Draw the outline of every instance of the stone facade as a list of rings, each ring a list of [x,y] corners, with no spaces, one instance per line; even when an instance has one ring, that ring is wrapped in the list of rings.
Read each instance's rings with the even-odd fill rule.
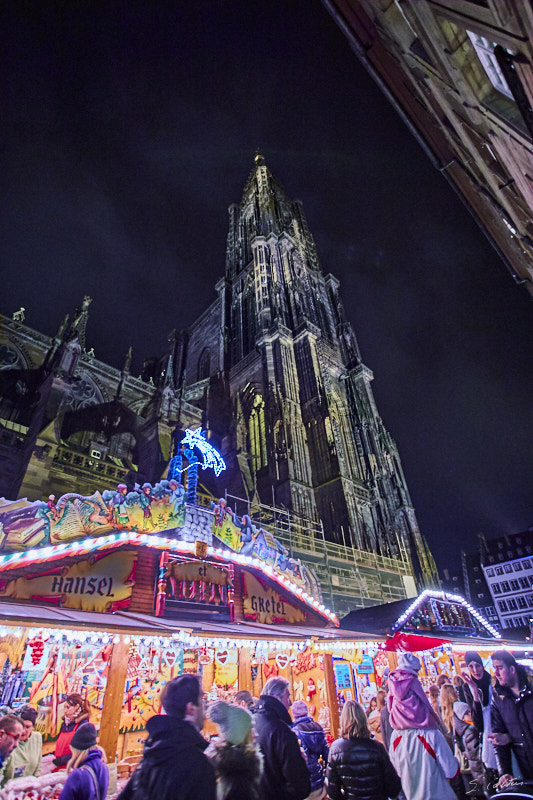
[[[513,279],[533,294],[533,63],[533,4],[520,0],[359,0],[322,0],[349,40],[354,53],[387,95],[435,165],[452,185],[507,265]]]
[[[233,490],[241,496],[287,508],[303,518],[322,520],[326,540],[397,559],[407,549],[418,573],[429,579],[433,571],[433,563],[418,527],[396,446],[380,419],[371,388],[372,372],[363,364],[357,341],[344,310],[338,281],[331,275],[324,275],[300,202],[289,200],[261,157],[257,156],[239,205],[230,205],[225,277],[217,285],[217,300],[187,334],[186,375],[195,379],[185,385],[185,397],[204,409],[204,423],[234,468]]]

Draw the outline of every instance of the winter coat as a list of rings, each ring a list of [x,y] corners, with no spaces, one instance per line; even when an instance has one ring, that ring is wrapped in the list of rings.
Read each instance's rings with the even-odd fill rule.
[[[328,760],[329,749],[323,728],[309,716],[304,716],[296,719],[292,726],[298,738],[306,757],[307,765],[310,775],[311,787],[311,791],[318,789],[324,785],[325,775],[325,771]],[[322,764],[318,761],[322,757]]]
[[[357,738],[351,739],[339,738],[331,745],[326,775],[327,796],[332,800],[385,800],[396,797],[401,789],[401,782],[383,745],[369,738]]]
[[[72,755],[70,747],[70,743],[78,727],[83,724],[89,722],[89,713],[83,712],[77,719],[69,722],[65,718],[61,725],[55,748],[53,763],[55,767],[63,767],[67,765]]]
[[[90,751],[83,764],[73,770],[68,776],[61,793],[59,800],[104,800],[107,794],[109,779],[109,774],[107,765],[102,760],[102,755],[99,750],[95,749]],[[93,771],[96,778],[96,785],[93,777],[87,766]]]
[[[483,765],[481,754],[481,741],[479,733],[476,727],[463,721],[454,713],[453,718],[454,730],[455,734],[467,757],[469,769],[472,775],[472,779],[483,787],[484,774]]]
[[[165,715],[158,715],[148,719],[147,728],[149,736],[145,744],[141,762],[128,783],[120,794],[118,800],[201,800],[216,800],[216,784],[214,770],[204,753],[207,744],[199,732],[190,722]]]
[[[261,800],[260,789],[260,780],[262,772],[262,757],[258,748],[251,744],[243,745],[234,745],[222,739],[212,740],[205,752],[214,767],[216,775],[216,800]]]
[[[459,765],[450,748],[441,730],[431,729],[405,729],[403,730],[393,730],[389,752],[392,763],[400,777],[403,789],[407,800],[456,800],[456,796],[448,781],[459,773]]]
[[[383,739],[383,743],[388,753],[392,732],[392,727],[390,723],[390,717],[388,708],[387,703],[380,713],[380,724],[381,734]]]
[[[261,800],[304,800],[310,793],[310,779],[308,769],[298,743],[298,739],[291,727],[292,721],[286,708],[278,699],[272,696],[261,696],[257,704],[251,708],[254,717],[257,736],[264,760],[261,784]]]
[[[491,709],[492,733],[507,733],[511,738],[511,743],[507,745],[495,745],[496,758],[500,775],[505,774],[512,774],[511,747],[516,757],[520,771],[524,779],[533,779],[533,678],[523,668],[518,667],[518,675],[521,689],[518,697],[507,687],[502,687],[497,681],[494,686]]]

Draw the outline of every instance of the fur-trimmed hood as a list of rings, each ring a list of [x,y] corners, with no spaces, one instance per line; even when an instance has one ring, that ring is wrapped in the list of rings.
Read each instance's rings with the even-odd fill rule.
[[[258,747],[253,743],[234,745],[222,739],[213,739],[205,752],[215,769],[217,780],[217,800],[256,800],[260,800],[259,787],[263,763],[262,755]]]

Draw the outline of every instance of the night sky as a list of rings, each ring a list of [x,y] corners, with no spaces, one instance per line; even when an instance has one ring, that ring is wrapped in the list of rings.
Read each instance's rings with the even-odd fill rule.
[[[291,198],[301,198],[325,273],[331,272],[340,278],[345,304],[359,340],[364,361],[375,373],[374,389],[380,413],[397,442],[419,523],[441,567],[454,562],[460,547],[474,549],[479,530],[490,536],[518,532],[533,524],[533,457],[531,330],[533,306],[526,291],[519,288],[444,178],[439,174],[350,49],[349,44],[318,0],[191,0],[176,2],[51,3],[10,2],[0,11],[1,113],[0,117],[2,193],[0,252],[3,277],[0,310],[8,315],[24,305],[27,325],[53,335],[66,312],[72,313],[84,294],[92,295],[87,342],[99,358],[120,368],[130,343],[134,349],[132,373],[139,373],[144,357],[165,352],[168,331],[189,325],[214,298],[214,285],[224,271],[228,204],[240,201],[257,146]]]

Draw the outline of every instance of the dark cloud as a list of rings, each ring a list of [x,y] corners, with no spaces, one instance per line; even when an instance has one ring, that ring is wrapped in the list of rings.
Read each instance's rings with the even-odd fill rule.
[[[533,477],[532,437],[531,303],[525,292],[515,287],[502,264],[443,177],[436,170],[358,62],[321,3],[304,0],[205,0],[201,3],[126,2],[69,4],[46,2],[9,4],[3,9],[0,42],[3,77],[0,166],[3,176],[0,251],[3,266],[2,311],[9,313],[24,304],[29,325],[50,334],[86,292],[94,296],[87,339],[99,357],[119,366],[130,343],[134,345],[134,370],[144,357],[164,349],[168,330],[189,324],[214,297],[214,285],[224,270],[228,204],[239,201],[257,145],[290,196],[302,198],[324,270],[341,278],[346,307],[356,330],[366,363],[375,371],[375,391],[380,412],[398,444],[421,526],[440,560],[451,557],[450,547],[475,546],[476,532],[509,533],[533,523],[530,489]]]

